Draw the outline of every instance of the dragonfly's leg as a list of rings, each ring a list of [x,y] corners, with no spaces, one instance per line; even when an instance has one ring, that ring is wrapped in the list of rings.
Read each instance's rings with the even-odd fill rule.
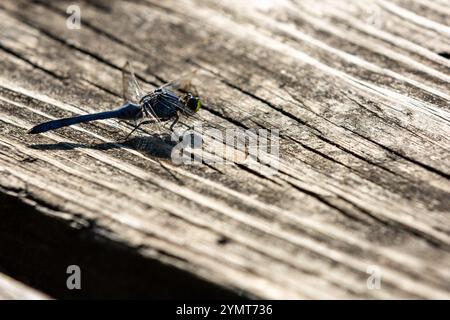
[[[170,129],[173,133],[174,130],[173,129],[176,124],[179,120],[179,117],[177,112],[175,115],[175,118],[173,122],[170,127]]]
[[[135,126],[131,132],[126,136],[125,140],[127,140],[141,125],[147,123],[151,121],[149,121],[141,120],[138,124],[137,120],[138,122],[138,116],[137,114],[134,120],[135,124]],[[142,119],[144,116],[144,114],[142,114]],[[145,114],[145,110],[144,108],[144,112]]]
[[[144,114],[146,117],[151,119],[150,121],[153,123],[155,123],[159,131],[159,135],[161,135],[163,133],[164,129],[162,124],[161,123],[160,119],[157,118],[155,114],[155,112],[150,104],[146,104],[144,108],[143,109]],[[149,108],[150,110],[146,109]]]
[[[142,122],[140,123],[134,127],[132,131],[125,137],[125,140],[129,140],[127,139],[139,128],[142,123]]]
[[[144,107],[143,110],[143,116],[147,116],[145,117],[151,118],[153,117],[149,111],[148,111],[146,107]]]
[[[132,131],[126,136],[125,140],[127,140],[141,125],[151,123],[153,122],[149,120],[147,121],[142,121],[134,127]]]

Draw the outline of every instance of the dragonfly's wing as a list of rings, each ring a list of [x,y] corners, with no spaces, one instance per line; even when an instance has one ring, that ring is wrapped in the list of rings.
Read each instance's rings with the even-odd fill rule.
[[[132,102],[140,105],[141,98],[145,96],[145,92],[144,92],[136,78],[134,70],[130,62],[128,60],[123,68],[122,72],[123,92],[123,96],[124,102]],[[159,120],[154,116],[155,112],[148,112],[144,108],[142,114],[142,119],[136,119],[135,126],[140,126],[146,117],[147,118],[146,122],[156,123],[158,130],[162,130],[162,126]]]
[[[122,73],[122,83],[123,89],[122,94],[124,101],[124,103],[128,102],[139,103],[140,99],[144,96],[144,92],[141,88],[137,80],[133,69],[129,61],[127,61],[123,68]]]
[[[177,79],[173,81],[167,83],[161,86],[160,88],[173,91],[188,92],[190,92],[198,97],[198,93],[193,83],[193,79],[198,71],[197,69],[194,70],[189,72],[183,75]]]

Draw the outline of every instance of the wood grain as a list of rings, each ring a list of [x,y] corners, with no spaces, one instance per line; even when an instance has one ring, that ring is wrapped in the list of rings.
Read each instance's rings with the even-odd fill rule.
[[[16,281],[10,278],[5,275],[0,273],[0,300],[45,300],[49,299],[47,296]]]
[[[120,241],[146,258],[160,260],[218,285],[256,298],[450,298],[450,254],[450,61],[444,57],[450,52],[450,12],[446,1],[414,0],[320,1],[215,1],[207,0],[157,1],[81,1],[81,30],[66,29],[68,2],[19,1],[0,3],[0,131],[0,187],[3,192],[20,197],[42,212],[77,228],[87,228],[88,221],[96,221],[89,233],[105,236],[112,242]],[[178,166],[138,146],[152,141],[143,131],[124,144],[120,139],[132,128],[127,124],[108,121],[86,124],[38,135],[24,134],[33,125],[49,119],[111,109],[121,104],[121,68],[127,60],[132,61],[140,80],[148,90],[197,69],[195,84],[204,102],[201,117],[227,127],[281,129],[279,170],[274,176],[259,172],[240,163]],[[367,267],[375,265],[382,271],[382,289],[369,291]]]

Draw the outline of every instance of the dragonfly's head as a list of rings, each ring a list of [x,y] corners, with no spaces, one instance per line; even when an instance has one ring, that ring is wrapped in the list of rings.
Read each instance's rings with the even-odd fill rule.
[[[187,113],[193,114],[199,111],[201,107],[201,103],[199,98],[195,96],[190,93],[186,93],[181,99],[181,101],[184,105],[186,109]]]

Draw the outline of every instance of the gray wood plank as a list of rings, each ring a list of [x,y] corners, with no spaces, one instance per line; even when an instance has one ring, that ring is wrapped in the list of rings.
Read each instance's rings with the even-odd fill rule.
[[[82,3],[82,26],[79,31],[65,28],[67,2],[4,1],[0,6],[0,64],[1,135],[0,140],[0,184],[2,191],[39,200],[41,211],[71,222],[79,217],[96,220],[96,230],[137,250],[145,257],[161,260],[226,288],[264,298],[449,298],[450,124],[450,62],[441,55],[450,51],[448,13],[438,1],[351,1],[344,5],[335,1],[283,1],[279,2],[183,0],[179,1],[116,1],[106,6],[88,2]],[[150,141],[142,131],[126,144],[119,140],[131,129],[130,125],[109,121],[87,124],[34,136],[24,134],[32,125],[54,118],[110,109],[121,104],[121,68],[127,59],[132,61],[140,80],[148,91],[191,70],[197,70],[194,81],[205,104],[200,116],[208,121],[230,127],[280,129],[280,167],[274,176],[240,163],[178,166],[139,146]],[[382,290],[370,290],[367,286],[369,266],[377,266],[382,273]]]
[[[33,289],[5,275],[0,273],[0,300],[46,300],[50,298],[48,296]]]

